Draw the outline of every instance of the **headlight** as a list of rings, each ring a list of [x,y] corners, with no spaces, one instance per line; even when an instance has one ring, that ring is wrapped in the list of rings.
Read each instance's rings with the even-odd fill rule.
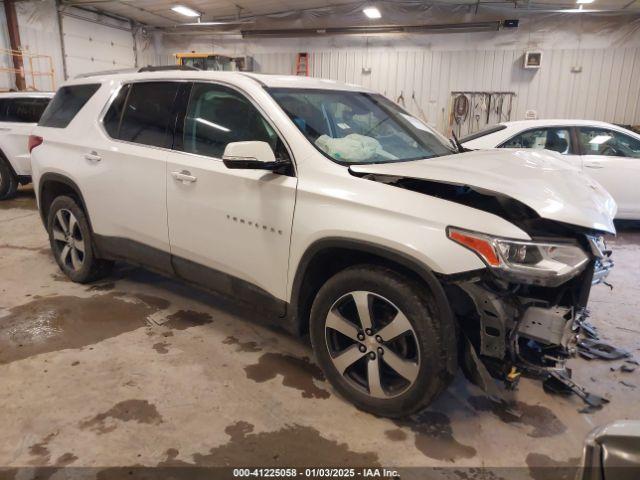
[[[548,286],[556,286],[579,274],[589,262],[589,258],[585,251],[577,245],[570,243],[553,243],[510,240],[460,229],[449,227],[446,233],[450,239],[476,253],[496,273],[510,280]]]

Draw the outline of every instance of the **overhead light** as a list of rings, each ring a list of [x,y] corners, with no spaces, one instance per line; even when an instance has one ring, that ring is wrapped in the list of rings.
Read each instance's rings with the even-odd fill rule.
[[[576,0],[576,3],[579,4],[590,4],[594,2],[594,0]]]
[[[177,5],[173,7],[172,6],[171,10],[182,15],[189,17],[200,17],[202,14],[199,12],[186,6],[182,5]]]
[[[381,18],[381,14],[377,7],[367,7],[363,9],[364,14],[369,18],[372,19],[376,19]]]

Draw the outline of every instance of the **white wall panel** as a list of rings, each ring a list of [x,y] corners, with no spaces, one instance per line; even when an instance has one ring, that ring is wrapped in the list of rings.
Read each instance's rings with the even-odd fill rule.
[[[517,95],[513,102],[511,119],[523,119],[527,110],[535,110],[540,118],[588,118],[626,124],[640,124],[640,47],[615,49],[573,49],[543,50],[542,68],[538,70],[522,69],[524,50],[501,50],[435,51],[428,49],[399,50],[387,49],[325,49],[310,52],[310,71],[312,76],[356,83],[380,92],[395,101],[402,93],[407,109],[418,115],[423,111],[426,120],[442,131],[449,130],[450,92],[463,90],[514,91]],[[296,54],[290,52],[256,53],[256,70],[265,73],[291,74],[295,67]],[[363,67],[371,67],[371,74],[363,73]],[[577,67],[583,69],[578,73],[572,72]],[[498,120],[493,112],[492,121]]]
[[[106,25],[101,25],[94,22],[62,14],[62,28],[68,77],[73,77],[80,74],[109,70],[131,68],[135,67],[134,43],[131,31]]]

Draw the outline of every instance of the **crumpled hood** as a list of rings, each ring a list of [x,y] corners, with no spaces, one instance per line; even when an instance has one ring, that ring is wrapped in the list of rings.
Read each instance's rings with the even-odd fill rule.
[[[618,208],[611,195],[597,182],[566,162],[545,153],[527,150],[501,150],[495,149],[470,152],[423,160],[373,165],[354,165],[349,168],[354,172],[428,180],[473,187],[503,194],[519,201],[533,209],[540,217],[565,223],[616,234],[613,219]]]

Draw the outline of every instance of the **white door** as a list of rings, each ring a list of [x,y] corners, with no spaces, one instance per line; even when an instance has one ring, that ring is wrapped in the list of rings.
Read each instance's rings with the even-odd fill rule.
[[[617,219],[640,219],[640,158],[640,139],[624,133],[609,129],[593,127],[578,127],[578,136],[582,153],[582,162],[584,171],[598,181],[614,198],[618,205]]]
[[[148,247],[167,254],[162,259],[166,268],[169,258],[169,250],[166,208],[166,161],[171,141],[168,126],[171,117],[173,104],[179,84],[174,82],[139,82],[123,86],[105,115],[103,122],[105,132],[100,134],[98,139],[88,139],[81,153],[85,173],[82,180],[84,194],[90,206],[92,223],[97,234],[111,238],[107,240],[118,242],[115,247],[128,249],[127,256],[144,264],[152,263],[154,253]]]
[[[28,137],[40,118],[49,101],[48,97],[14,97],[0,100],[0,148],[13,167],[17,175],[31,175],[30,156],[28,150]]]
[[[227,168],[221,159],[225,147],[229,142],[255,140],[268,141],[279,158],[288,155],[277,134],[253,104],[238,91],[224,86],[207,83],[196,83],[193,87],[183,120],[179,120],[174,148],[184,150],[171,153],[167,165],[167,198],[169,233],[174,266],[179,275],[233,295],[242,296],[251,290],[259,296],[274,300],[276,308],[281,308],[278,302],[286,299],[290,235],[294,210],[297,180],[293,175],[281,175],[259,170],[232,170]]]

